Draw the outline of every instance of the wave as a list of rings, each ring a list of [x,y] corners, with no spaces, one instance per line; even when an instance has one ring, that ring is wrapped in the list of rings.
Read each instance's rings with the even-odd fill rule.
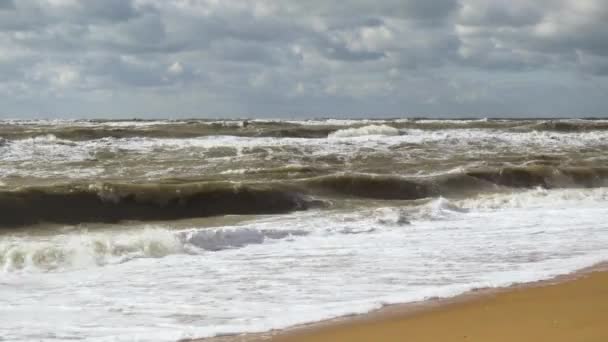
[[[409,129],[432,130],[457,129],[481,129],[518,132],[547,131],[567,133],[602,131],[608,130],[608,122],[604,120],[578,119],[527,119],[523,120],[509,119],[454,120],[401,119],[366,120],[330,120],[307,121],[232,120],[218,121],[190,120],[137,122],[127,121],[72,121],[68,122],[40,121],[21,122],[17,121],[0,121],[0,147],[8,140],[20,140],[52,135],[62,140],[77,141],[96,140],[106,138],[164,138],[181,139],[211,136],[265,137],[283,138],[307,138],[318,139],[330,137],[339,138],[372,135],[398,135],[401,131]]]
[[[418,205],[402,207],[384,207],[376,209],[372,212],[365,213],[362,215],[375,217],[376,222],[384,226],[391,226],[395,227],[409,225],[416,221],[433,221],[446,219],[453,215],[466,214],[471,210],[459,201],[452,201],[441,196]]]
[[[262,218],[243,225],[209,228],[194,228],[182,230],[168,229],[161,226],[132,226],[128,229],[94,230],[83,229],[75,230],[65,230],[58,234],[10,235],[0,241],[0,270],[11,272],[22,270],[50,270],[70,268],[83,268],[122,263],[141,258],[159,258],[179,254],[200,254],[247,247],[254,245],[284,241],[310,236],[318,238],[333,235],[373,234],[388,230],[400,231],[411,224],[448,219],[470,213],[521,208],[568,208],[581,203],[588,207],[600,207],[608,198],[608,188],[590,189],[566,189],[551,191],[538,188],[527,191],[486,194],[465,199],[449,199],[441,196],[431,200],[418,202],[413,205],[401,205],[376,208],[365,207],[355,212],[329,211],[321,215],[317,212],[301,213],[296,215]]]
[[[591,188],[605,186],[608,178],[608,168],[598,167],[567,167],[561,168],[542,165],[537,166],[519,167],[508,167],[495,170],[480,170],[468,171],[466,174],[470,176],[504,186],[519,188],[530,188],[535,187],[554,188],[582,187]]]
[[[353,128],[341,129],[329,134],[328,137],[331,138],[339,138],[356,137],[372,135],[376,135],[393,136],[400,135],[400,131],[396,128],[386,125],[371,125],[367,126]]]
[[[428,177],[404,177],[384,175],[354,174],[338,174],[313,178],[304,181],[307,187],[312,188],[321,193],[329,193],[366,198],[384,199],[411,200],[441,196],[464,196],[477,194],[481,192],[494,191],[511,188],[566,188],[579,187],[590,188],[606,186],[608,179],[608,168],[559,168],[548,166],[530,166],[526,167],[508,167],[493,169],[464,170],[458,173],[450,173]]]
[[[226,182],[171,182],[152,184],[124,184],[64,185],[24,188],[13,190],[0,191],[0,227],[16,227],[40,223],[75,224],[86,222],[97,222],[112,223],[127,220],[148,221],[193,218],[222,215],[269,214],[283,213],[327,206],[321,198],[351,197],[386,200],[416,200],[434,197],[467,197],[483,193],[506,191],[515,188],[593,188],[607,186],[608,168],[563,168],[541,165],[535,166],[489,169],[464,170],[457,172],[425,177],[404,177],[389,175],[359,174],[346,173],[279,181],[242,183]]]
[[[429,177],[406,177],[386,175],[354,174],[339,174],[308,179],[304,181],[308,187],[313,188],[320,193],[386,200],[415,200],[432,197],[445,196],[466,196],[489,190],[497,190],[497,184],[463,173],[458,174],[445,174]]]
[[[532,130],[543,131],[566,132],[584,132],[598,130],[608,130],[608,122],[600,121],[578,120],[548,120],[518,127],[521,131],[521,129],[529,131]]]
[[[273,229],[262,229],[247,227],[237,227],[239,228],[201,229],[197,229],[180,233],[179,236],[181,241],[186,244],[203,250],[212,251],[216,251],[233,248],[238,248],[254,244],[260,244],[268,240],[278,240],[287,238],[293,236],[304,236],[310,233],[304,230],[292,229],[281,230]]]
[[[110,233],[91,233],[85,232],[67,235],[59,235],[49,239],[4,239],[0,244],[0,267],[5,272],[20,270],[50,270],[68,267],[77,268],[119,263],[138,258],[148,257],[157,258],[183,252],[184,248],[176,235],[168,230],[147,228],[139,231],[114,234]]]
[[[100,222],[111,223],[126,220],[148,221],[153,220],[168,220],[232,214],[274,214],[306,209],[319,203],[295,192],[280,188],[254,184],[244,185],[227,182],[204,182],[200,183],[137,185],[113,184],[88,185],[63,185],[40,188],[25,188],[17,190],[0,192],[0,227],[32,225],[42,222],[64,224],[77,224],[83,222]]]
[[[565,208],[572,207],[573,203],[591,206],[604,204],[608,197],[608,188],[582,189],[562,189],[551,191],[541,188],[537,188],[518,193],[515,196],[511,193],[504,193],[482,194],[484,195],[453,201],[455,206],[468,210],[473,210],[477,211],[503,209],[532,208],[551,206]]]
[[[414,119],[406,121],[396,120],[388,123],[393,127],[405,129],[403,128],[430,130],[457,129],[480,129],[499,130],[520,132],[543,131],[561,132],[565,133],[570,132],[585,132],[597,130],[608,130],[608,121],[597,119],[541,119],[537,118],[521,119],[486,119],[476,120],[462,119],[450,120],[442,119],[438,120],[420,119]]]
[[[293,229],[260,229],[252,227],[237,227],[192,229],[184,231],[174,231],[162,228],[146,227],[146,228],[123,232],[81,232],[55,236],[50,239],[38,241],[32,238],[25,240],[16,239],[10,240],[6,239],[0,242],[0,270],[7,272],[22,270],[53,270],[63,268],[80,268],[122,263],[139,258],[159,258],[176,254],[196,254],[244,247],[249,245],[260,244],[270,240],[278,240],[308,235],[308,231]]]
[[[100,122],[96,126],[89,122],[85,123],[76,122],[70,125],[55,125],[47,123],[39,126],[21,126],[13,124],[0,124],[0,138],[11,140],[31,139],[42,136],[52,135],[62,140],[79,141],[97,140],[107,138],[121,139],[126,138],[166,138],[181,139],[211,136],[273,137],[280,138],[324,138],[341,127],[333,125],[313,126],[283,122],[274,123],[270,122],[227,121],[223,122],[196,122],[180,121],[143,125],[118,125]]]
[[[317,193],[334,194],[367,198],[388,199],[398,199],[407,200],[425,198],[433,195],[433,193],[427,185],[414,179],[391,176],[360,174],[337,174],[333,175],[316,177],[303,181],[307,188],[315,189]]]
[[[286,138],[314,138],[318,139],[325,138],[329,135],[336,131],[338,128],[334,126],[323,126],[319,127],[311,126],[304,126],[298,125],[295,127],[284,128],[264,129],[260,129],[257,133],[252,135],[256,137],[263,137]]]
[[[324,167],[316,167],[307,165],[293,164],[283,166],[272,168],[253,168],[235,169],[231,169],[221,172],[221,174],[226,175],[273,175],[277,178],[283,177],[287,175],[294,174],[301,174],[305,175],[310,174],[320,174],[327,171]]]

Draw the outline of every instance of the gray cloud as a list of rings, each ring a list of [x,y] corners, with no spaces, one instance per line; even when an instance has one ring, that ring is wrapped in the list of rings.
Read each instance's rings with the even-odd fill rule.
[[[418,21],[437,20],[443,19],[455,12],[459,5],[458,0],[438,0],[434,1],[412,0],[388,0],[380,1],[354,0],[347,3],[317,0],[310,0],[312,1],[293,2],[285,7],[291,8],[293,12],[300,14],[306,13],[335,18],[359,17],[362,15],[375,15],[387,17],[397,17],[405,19],[410,19]]]
[[[608,56],[608,4],[599,0],[571,1],[546,1],[530,2],[518,1],[493,3],[489,5],[484,1],[471,0],[464,6],[456,26],[462,41],[461,54],[464,59],[476,60],[480,63],[492,67],[503,65],[509,67],[518,65],[536,68],[542,65],[560,67],[567,67],[570,62],[575,62],[577,53],[581,51],[598,56]]]
[[[345,3],[328,1],[208,0],[21,0],[17,2],[0,0],[0,100],[6,104],[0,111],[0,116],[38,115],[52,109],[51,115],[250,115],[273,116],[306,115],[484,115],[524,114],[535,115],[567,115],[571,114],[608,115],[608,101],[601,91],[608,87],[608,5],[604,0],[542,0],[533,2],[522,0],[388,0],[378,1],[356,0]],[[566,97],[573,100],[567,104],[559,102]]]
[[[13,0],[0,0],[0,10],[5,10],[14,9],[15,7]]]
[[[502,1],[470,1],[465,3],[460,13],[459,23],[463,25],[472,26],[508,27],[522,27],[539,24],[543,18],[543,8],[534,2],[519,3],[515,2],[510,3]]]
[[[78,4],[78,10],[75,15],[104,20],[117,21],[125,21],[136,17],[139,13],[135,8],[132,0],[104,0],[103,2],[99,1],[91,1]]]

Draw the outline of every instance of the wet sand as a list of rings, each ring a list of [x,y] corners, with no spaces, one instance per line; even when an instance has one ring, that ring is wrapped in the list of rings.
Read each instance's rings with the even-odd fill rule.
[[[430,301],[419,304],[397,305],[368,314],[333,320],[262,335],[246,335],[209,339],[204,341],[269,341],[273,342],[342,341],[389,341],[441,342],[445,341],[518,342],[532,341],[571,342],[608,342],[608,273],[603,266],[601,272],[596,268],[573,275],[548,281],[495,290],[481,290],[451,299]]]
[[[608,272],[596,272],[577,279],[538,287],[522,287],[461,302],[456,302],[415,313],[405,313],[401,316],[389,313],[384,319],[378,318],[365,322],[344,322],[316,329],[312,328],[277,335],[270,340],[276,342],[331,341],[483,341],[489,342],[510,341],[599,342],[608,341]]]

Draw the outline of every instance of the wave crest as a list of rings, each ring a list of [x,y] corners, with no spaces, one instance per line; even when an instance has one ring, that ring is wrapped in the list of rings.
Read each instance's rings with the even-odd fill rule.
[[[253,244],[260,244],[269,239],[273,240],[282,239],[292,236],[303,236],[309,233],[303,230],[286,230],[260,229],[244,227],[240,228],[204,229],[199,229],[180,233],[180,238],[183,242],[204,250],[215,251],[232,248],[238,248]]]
[[[192,229],[187,231],[174,231],[167,229],[150,227],[126,232],[109,231],[92,233],[84,232],[56,236],[50,239],[28,240],[15,239],[0,242],[0,269],[6,272],[38,270],[48,271],[57,269],[93,267],[120,263],[139,258],[159,258],[176,254],[196,254],[243,247],[254,244],[260,244],[270,240],[278,240],[307,235],[308,231],[293,229],[282,230],[274,229],[260,229],[253,227],[236,227]]]
[[[396,128],[386,125],[370,125],[357,128],[353,128],[341,129],[329,134],[328,137],[331,138],[344,138],[365,136],[374,135],[393,136],[400,135],[400,131]]]

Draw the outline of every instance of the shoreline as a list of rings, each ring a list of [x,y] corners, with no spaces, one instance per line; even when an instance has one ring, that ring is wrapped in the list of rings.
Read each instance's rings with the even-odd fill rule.
[[[572,331],[570,333],[584,333],[584,339],[575,339],[559,326],[559,321],[593,320],[585,310],[584,304],[599,304],[588,306],[588,310],[598,310],[605,314],[596,316],[595,321],[608,317],[608,261],[573,272],[544,280],[515,284],[505,287],[475,289],[453,297],[445,298],[435,298],[417,302],[393,304],[363,314],[349,315],[334,318],[261,333],[249,333],[207,338],[184,340],[191,342],[256,342],[260,341],[291,342],[320,341],[366,341],[370,340],[399,341],[406,337],[418,341],[435,341],[439,338],[443,341],[461,340],[466,341],[529,341],[547,340],[556,341],[608,341],[608,328],[591,330],[587,327]],[[555,320],[555,329],[562,336],[555,339],[544,338],[551,332],[541,323],[552,314],[558,314],[553,310],[560,306],[567,306],[573,309],[560,312],[560,318]],[[536,317],[528,317],[520,324],[533,325],[524,329],[514,322],[534,313]],[[484,322],[497,315],[502,317],[504,321]],[[500,329],[501,324],[506,331],[516,331],[518,335],[509,335]],[[572,302],[571,298],[584,297],[580,302]],[[490,327],[496,327],[495,337]],[[464,332],[459,337],[456,332],[460,330]],[[592,296],[599,295],[596,302]],[[603,293],[596,293],[604,288]]]

